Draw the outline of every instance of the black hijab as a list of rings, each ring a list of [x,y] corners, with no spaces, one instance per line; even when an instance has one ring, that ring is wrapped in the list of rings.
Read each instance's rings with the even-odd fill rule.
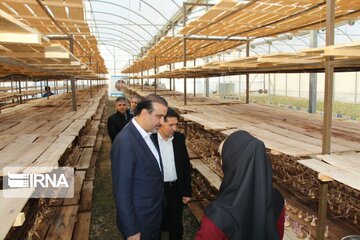
[[[231,134],[225,141],[222,150],[223,171],[224,177],[217,197],[205,210],[205,214],[232,240],[267,240],[275,240],[279,239],[276,226],[272,201],[273,188],[272,185],[272,172],[270,163],[266,157],[266,150],[263,142],[255,138],[247,132],[243,131],[238,131]]]

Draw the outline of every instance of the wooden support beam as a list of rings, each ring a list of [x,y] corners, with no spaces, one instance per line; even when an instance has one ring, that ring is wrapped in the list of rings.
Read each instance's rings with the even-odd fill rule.
[[[333,88],[334,72],[333,57],[325,57],[325,83],[324,106],[323,127],[323,131],[322,154],[326,154],[330,153],[331,147],[331,136],[332,122],[332,118]],[[335,32],[335,0],[327,0],[326,3],[326,46],[330,46],[334,44]],[[324,238],[318,239],[320,240]]]
[[[326,46],[324,53],[324,56],[335,56],[340,57],[338,56],[349,57],[360,57],[360,48],[339,48],[331,47],[327,48]]]
[[[326,221],[327,209],[327,204],[328,186],[328,182],[332,181],[332,179],[323,174],[319,173],[318,179],[319,181],[319,194],[318,213],[318,217],[317,234],[316,232],[317,239],[323,239],[325,238],[324,234],[325,234]]]
[[[0,33],[0,43],[14,43],[33,44],[41,44],[41,35],[32,33],[12,33],[6,32],[8,33]]]
[[[67,52],[55,52],[48,51],[44,52],[7,52],[1,53],[1,56],[5,57],[16,58],[20,58],[24,59],[33,58],[40,59],[45,58],[49,58],[54,59],[52,58],[59,59],[68,59],[70,58],[70,54]]]

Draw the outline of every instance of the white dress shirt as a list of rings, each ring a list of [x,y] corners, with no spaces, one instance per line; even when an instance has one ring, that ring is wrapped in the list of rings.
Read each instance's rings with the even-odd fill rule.
[[[132,122],[141,135],[145,141],[147,145],[150,149],[157,161],[160,169],[162,171],[161,167],[159,154],[153,142],[150,137],[151,133],[147,133],[136,121],[135,118],[136,117],[132,118]]]
[[[162,137],[160,133],[157,133],[160,151],[162,161],[163,165],[164,179],[165,182],[169,182],[177,180],[176,168],[175,164],[175,160],[173,148],[173,142],[172,144],[173,137],[169,138],[167,141]]]

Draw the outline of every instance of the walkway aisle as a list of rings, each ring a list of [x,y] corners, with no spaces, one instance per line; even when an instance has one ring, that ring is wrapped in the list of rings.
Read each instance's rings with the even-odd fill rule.
[[[106,130],[106,125],[102,144],[96,164],[96,176],[94,181],[92,217],[90,231],[90,239],[96,240],[123,239],[119,233],[116,224],[116,213],[114,199],[112,189],[111,166],[110,156],[111,142]],[[195,217],[191,213],[188,207],[184,207],[184,240],[193,240],[198,227]],[[114,113],[114,100],[109,100],[106,112],[105,113],[107,117]],[[166,240],[167,238],[166,234],[163,234],[162,240]]]

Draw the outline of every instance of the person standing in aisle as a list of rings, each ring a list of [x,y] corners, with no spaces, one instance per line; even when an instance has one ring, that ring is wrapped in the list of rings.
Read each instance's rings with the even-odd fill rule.
[[[162,230],[169,233],[169,240],[181,240],[183,235],[183,224],[182,220],[183,210],[183,204],[187,204],[191,196],[191,187],[190,164],[189,158],[185,142],[185,135],[179,132],[176,132],[179,119],[178,113],[173,109],[169,107],[166,115],[164,119],[164,124],[160,127],[159,131],[151,136],[156,145],[159,146],[164,172],[164,184],[165,206],[163,217]]]
[[[137,105],[140,101],[141,99],[138,97],[132,97],[130,101],[130,108],[129,110],[130,114],[134,115],[135,109]]]
[[[201,226],[195,237],[195,240],[273,240],[282,239],[284,232],[284,221],[285,217],[284,200],[280,192],[273,187],[271,163],[267,160],[266,149],[263,142],[244,131],[236,131],[229,136],[224,142],[221,152],[222,160],[222,167],[224,176],[216,199],[205,208],[204,215],[201,221]]]
[[[118,133],[123,129],[128,122],[132,119],[133,115],[131,115],[127,108],[127,103],[125,98],[123,97],[118,97],[115,102],[116,113],[115,113],[108,118],[107,124],[107,128],[109,136],[110,137],[112,142],[113,142]]]
[[[123,129],[114,140],[111,151],[113,191],[115,196],[116,209],[117,215],[117,226],[126,239],[159,240],[161,231],[161,226],[163,203],[164,196],[163,191],[163,173],[161,159],[159,151],[151,139],[151,133],[157,131],[164,122],[164,118],[167,112],[167,101],[159,95],[151,94],[141,100],[135,109],[135,116]]]

